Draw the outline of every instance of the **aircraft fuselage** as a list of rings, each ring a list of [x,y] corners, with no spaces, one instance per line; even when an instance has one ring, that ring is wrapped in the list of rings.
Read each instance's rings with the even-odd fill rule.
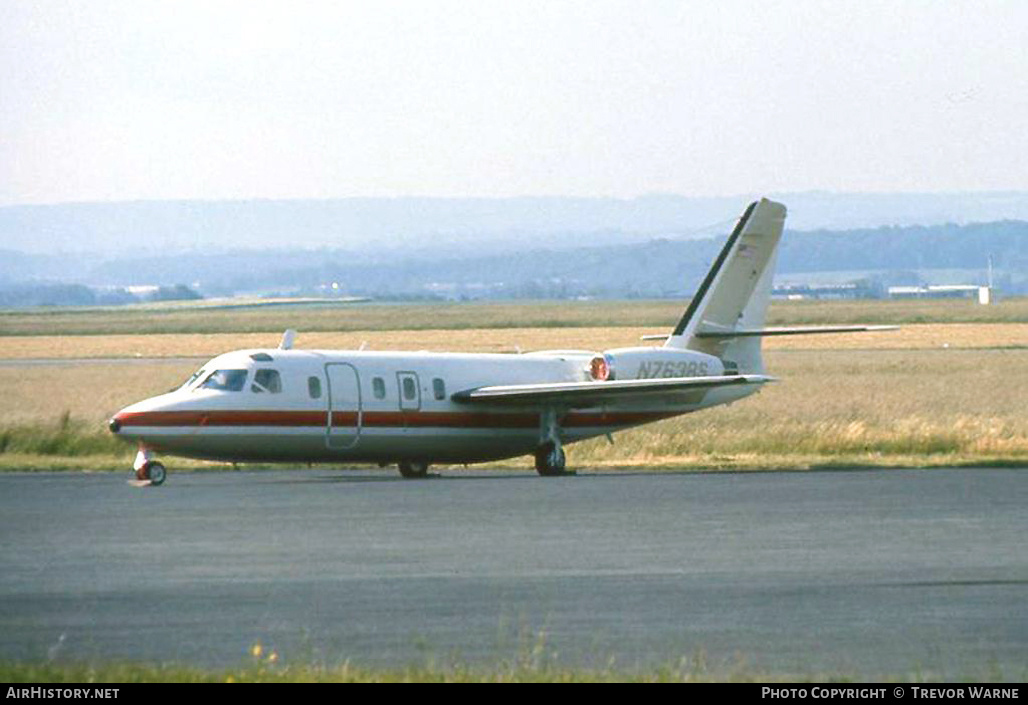
[[[502,404],[466,405],[453,400],[453,393],[488,386],[591,381],[595,373],[590,364],[598,355],[587,351],[561,351],[526,355],[352,351],[263,350],[236,351],[212,359],[183,387],[124,408],[110,421],[113,432],[127,440],[135,440],[153,451],[189,457],[229,461],[354,462],[390,463],[408,460],[449,463],[473,463],[528,454],[539,446],[544,411],[553,408],[558,415],[562,442],[574,442],[738,399],[756,390],[751,387],[683,391],[654,398],[630,398],[579,405],[546,404],[512,407]],[[659,367],[695,375],[721,374],[721,361],[701,353],[641,347],[642,362],[635,361],[632,348],[606,359],[623,361],[618,379],[652,378]]]

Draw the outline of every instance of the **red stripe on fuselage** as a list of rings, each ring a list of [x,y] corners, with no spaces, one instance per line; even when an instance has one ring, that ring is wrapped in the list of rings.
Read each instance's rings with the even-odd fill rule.
[[[313,426],[324,426],[328,423],[326,412],[310,411],[152,411],[120,413],[115,418],[124,426],[164,427],[169,426],[181,427],[226,426],[288,426],[292,427]]]
[[[253,426],[276,427],[327,427],[327,413],[318,411],[152,411],[120,413],[115,417],[123,427],[242,427]],[[537,428],[540,416],[536,413],[447,412],[402,411],[391,412],[366,411],[360,416],[361,427],[474,428]],[[673,417],[679,412],[571,412],[561,420],[561,425],[567,427],[599,427],[633,425]],[[358,413],[336,411],[332,413],[332,427],[357,426]]]

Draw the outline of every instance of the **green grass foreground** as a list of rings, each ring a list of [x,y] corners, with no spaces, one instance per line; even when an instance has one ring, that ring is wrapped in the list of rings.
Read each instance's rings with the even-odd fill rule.
[[[146,683],[169,682],[207,683],[297,683],[320,682],[347,683],[437,682],[444,683],[510,683],[533,682],[558,683],[701,683],[724,682],[749,683],[801,682],[812,683],[849,683],[869,679],[858,674],[846,673],[789,674],[764,672],[740,663],[722,670],[712,670],[701,656],[694,658],[684,658],[677,662],[642,670],[621,669],[614,664],[598,669],[527,663],[519,661],[488,667],[476,667],[464,664],[411,666],[398,668],[368,668],[345,663],[335,666],[297,665],[281,666],[258,663],[223,669],[207,669],[188,666],[120,663],[96,664],[0,664],[0,680],[9,684],[24,683]],[[870,680],[890,682],[928,682],[957,679],[968,682],[994,682],[1010,679],[1013,674],[1004,674],[991,665],[949,677],[938,673],[918,670],[887,676],[876,675]]]
[[[1028,447],[1019,427],[1013,428],[1009,422],[965,420],[953,424],[895,423],[886,418],[876,423],[845,419],[836,422],[790,419],[785,423],[769,423],[744,411],[740,420],[718,418],[717,411],[707,412],[712,418],[684,417],[617,434],[614,446],[600,438],[568,446],[568,466],[584,473],[628,471],[790,471],[894,468],[1028,467]],[[77,419],[65,412],[53,421],[0,426],[0,471],[46,471],[121,472],[130,469],[136,448],[114,437],[100,424]],[[303,467],[303,463],[270,464],[210,462],[168,456],[163,460],[172,472],[283,469]],[[520,470],[532,468],[531,458],[525,457],[474,465],[435,465],[432,470],[448,474],[494,470]],[[336,464],[320,464],[327,470]]]
[[[642,674],[621,673],[612,669],[597,671],[580,669],[516,667],[481,670],[464,667],[412,667],[380,670],[357,667],[346,664],[335,667],[298,666],[279,668],[252,666],[221,670],[209,670],[180,666],[160,666],[112,664],[95,666],[11,665],[0,666],[0,680],[9,683],[137,683],[160,682],[217,683],[249,682],[254,683],[307,683],[314,682],[359,683],[430,682],[451,683],[586,682],[710,682],[721,680],[740,682],[752,682],[759,679],[754,675],[728,676],[722,679],[665,668]],[[835,680],[828,676],[823,680]]]
[[[603,437],[568,446],[568,466],[587,472],[611,469],[784,470],[899,467],[1028,466],[1028,421],[1024,401],[1028,396],[1028,355],[1023,351],[967,349],[910,352],[902,350],[808,351],[768,351],[769,370],[783,381],[763,388],[753,398],[616,433],[612,446]],[[119,408],[168,388],[191,372],[194,362],[177,364],[89,365],[6,369],[1,383],[8,404],[0,418],[0,470],[126,470],[136,448],[111,436],[105,420]],[[475,473],[485,467],[530,469],[530,459],[516,458],[502,463],[471,467]],[[171,472],[213,465],[168,457],[165,462]],[[460,468],[438,468],[449,474]]]
[[[1028,467],[1028,444],[1021,420],[1008,417],[938,419],[860,416],[856,418],[792,417],[769,421],[759,409],[744,407],[717,409],[618,433],[612,446],[603,437],[567,446],[569,467],[585,473],[620,471],[714,471],[827,470],[887,468]],[[54,421],[0,426],[0,471],[74,471],[87,472],[128,471],[137,448],[114,437],[101,424],[63,415]],[[167,456],[162,459],[170,471],[287,469],[305,466],[299,462],[279,464],[210,462]],[[527,456],[496,462],[471,465],[433,465],[433,471],[448,474],[494,470],[530,470],[533,461]],[[319,464],[326,470],[353,464]]]
[[[961,454],[935,455],[915,455],[847,454],[834,456],[818,455],[745,455],[737,456],[715,455],[676,456],[630,461],[576,462],[573,447],[569,454],[569,467],[576,474],[654,473],[785,472],[908,469],[985,468],[1028,468],[1028,457],[980,456]],[[31,473],[35,472],[130,473],[135,450],[129,453],[76,456],[17,453],[0,454],[0,472]],[[164,456],[162,460],[172,474],[200,472],[281,471],[305,469],[304,463],[263,464],[257,463],[234,464]],[[472,465],[431,465],[431,473],[455,477],[493,472],[499,473],[515,471],[534,472],[531,457],[526,456],[505,461]],[[326,472],[376,471],[386,476],[396,473],[394,465],[382,469],[373,464],[329,464],[312,466]]]
[[[0,427],[0,457],[7,454],[43,457],[56,457],[126,456],[130,454],[130,446],[98,428],[96,424],[73,418],[69,412],[64,412],[52,423],[26,423]]]

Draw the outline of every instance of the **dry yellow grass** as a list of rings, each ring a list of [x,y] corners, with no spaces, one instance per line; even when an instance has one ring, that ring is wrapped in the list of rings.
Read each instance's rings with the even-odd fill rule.
[[[946,348],[968,349],[1009,348],[1028,348],[1028,324],[1012,323],[951,323],[947,324],[910,324],[902,326],[899,330],[868,332],[848,334],[827,334],[774,337],[765,339],[765,350],[857,350],[864,349],[887,350],[928,350]]]
[[[630,328],[578,328],[565,330],[541,328],[524,329],[383,331],[362,331],[346,333],[300,333],[296,346],[309,349],[355,349],[366,341],[373,350],[416,350],[486,352],[515,352],[519,347],[525,351],[549,347],[593,349],[598,343],[605,346],[635,345],[646,330]],[[0,337],[0,359],[55,358],[153,357],[209,357],[229,350],[278,346],[280,334],[251,333],[247,334],[177,334],[78,336],[24,336]]]
[[[180,362],[149,362],[136,364],[112,363],[87,363],[64,366],[0,367],[0,384],[4,397],[3,409],[0,413],[0,427],[24,423],[53,422],[67,411],[74,419],[84,420],[98,428],[116,411],[133,402],[165,391],[185,380],[196,365]]]
[[[764,341],[770,372],[783,381],[740,403],[620,433],[613,448],[602,439],[571,447],[568,457],[573,466],[805,467],[819,464],[914,465],[1028,461],[1028,333],[1027,298],[984,308],[965,302],[776,302],[771,311],[770,325],[908,321],[899,331],[769,338]],[[276,346],[286,325],[300,327],[299,347],[311,349],[354,349],[366,341],[371,349],[489,352],[567,348],[594,350],[641,345],[640,335],[665,332],[682,311],[680,301],[501,304],[381,305],[330,310],[176,311],[52,311],[3,313],[0,360],[85,358],[91,361],[65,365],[0,365],[0,445],[8,468],[17,448],[9,432],[15,426],[53,428],[62,415],[70,414],[69,434],[105,434],[104,421],[119,408],[177,385],[203,360],[228,350]],[[106,358],[177,358],[114,363]]]
[[[513,329],[322,332],[300,333],[297,346],[312,349],[355,349],[365,340],[372,349],[486,352],[514,352],[519,349],[526,351],[551,348],[600,350],[615,347],[640,345],[640,335],[662,332],[658,329],[638,327],[584,327],[580,328],[523,328]],[[69,336],[0,336],[0,359],[158,357],[209,357],[233,349],[277,346],[280,335],[268,333],[243,333],[239,334],[180,334]],[[771,337],[764,340],[766,350],[853,350],[868,349],[891,350],[957,348],[1028,348],[1028,323],[952,323],[948,324],[911,324],[894,331],[866,333]]]
[[[890,457],[920,457],[929,465],[948,455],[966,462],[976,459],[1028,459],[1028,413],[1023,400],[1028,397],[1028,351],[975,351],[950,349],[927,352],[882,351],[772,352],[768,354],[769,370],[783,381],[764,388],[756,398],[621,433],[612,448],[603,441],[590,441],[574,449],[576,461],[609,464],[645,462],[655,464],[704,462],[732,466],[761,464],[761,457],[804,458],[809,465],[842,455],[862,464],[887,464]]]
[[[62,335],[191,333],[272,333],[289,328],[326,332],[375,330],[450,329],[561,328],[607,326],[651,326],[658,329],[673,326],[688,303],[685,299],[655,300],[531,301],[422,303],[408,302],[326,306],[270,306],[211,308],[211,302],[182,303],[159,307],[147,305],[100,309],[79,307],[0,310],[0,335]],[[920,300],[772,301],[767,317],[771,325],[819,324],[845,322],[888,323],[978,322],[983,323],[1028,322],[1028,297],[1005,299],[991,306],[981,306],[970,300]]]
[[[574,466],[651,465],[754,467],[768,466],[802,467],[825,463],[930,465],[951,463],[1028,461],[1028,350],[972,350],[952,348],[943,350],[815,351],[772,350],[767,354],[769,371],[782,379],[754,397],[728,407],[722,407],[620,433],[613,447],[601,439],[571,447],[568,458]],[[90,362],[66,366],[0,366],[0,386],[6,399],[0,414],[0,428],[21,424],[52,424],[65,412],[103,434],[105,418],[122,406],[168,389],[184,379],[196,365],[189,361],[131,363]]]

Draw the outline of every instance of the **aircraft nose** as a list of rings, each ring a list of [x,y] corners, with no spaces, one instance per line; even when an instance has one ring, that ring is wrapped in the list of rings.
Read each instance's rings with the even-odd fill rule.
[[[113,434],[120,437],[127,437],[131,436],[131,428],[127,428],[131,425],[132,412],[135,405],[120,410],[111,417],[107,423],[109,431]]]

